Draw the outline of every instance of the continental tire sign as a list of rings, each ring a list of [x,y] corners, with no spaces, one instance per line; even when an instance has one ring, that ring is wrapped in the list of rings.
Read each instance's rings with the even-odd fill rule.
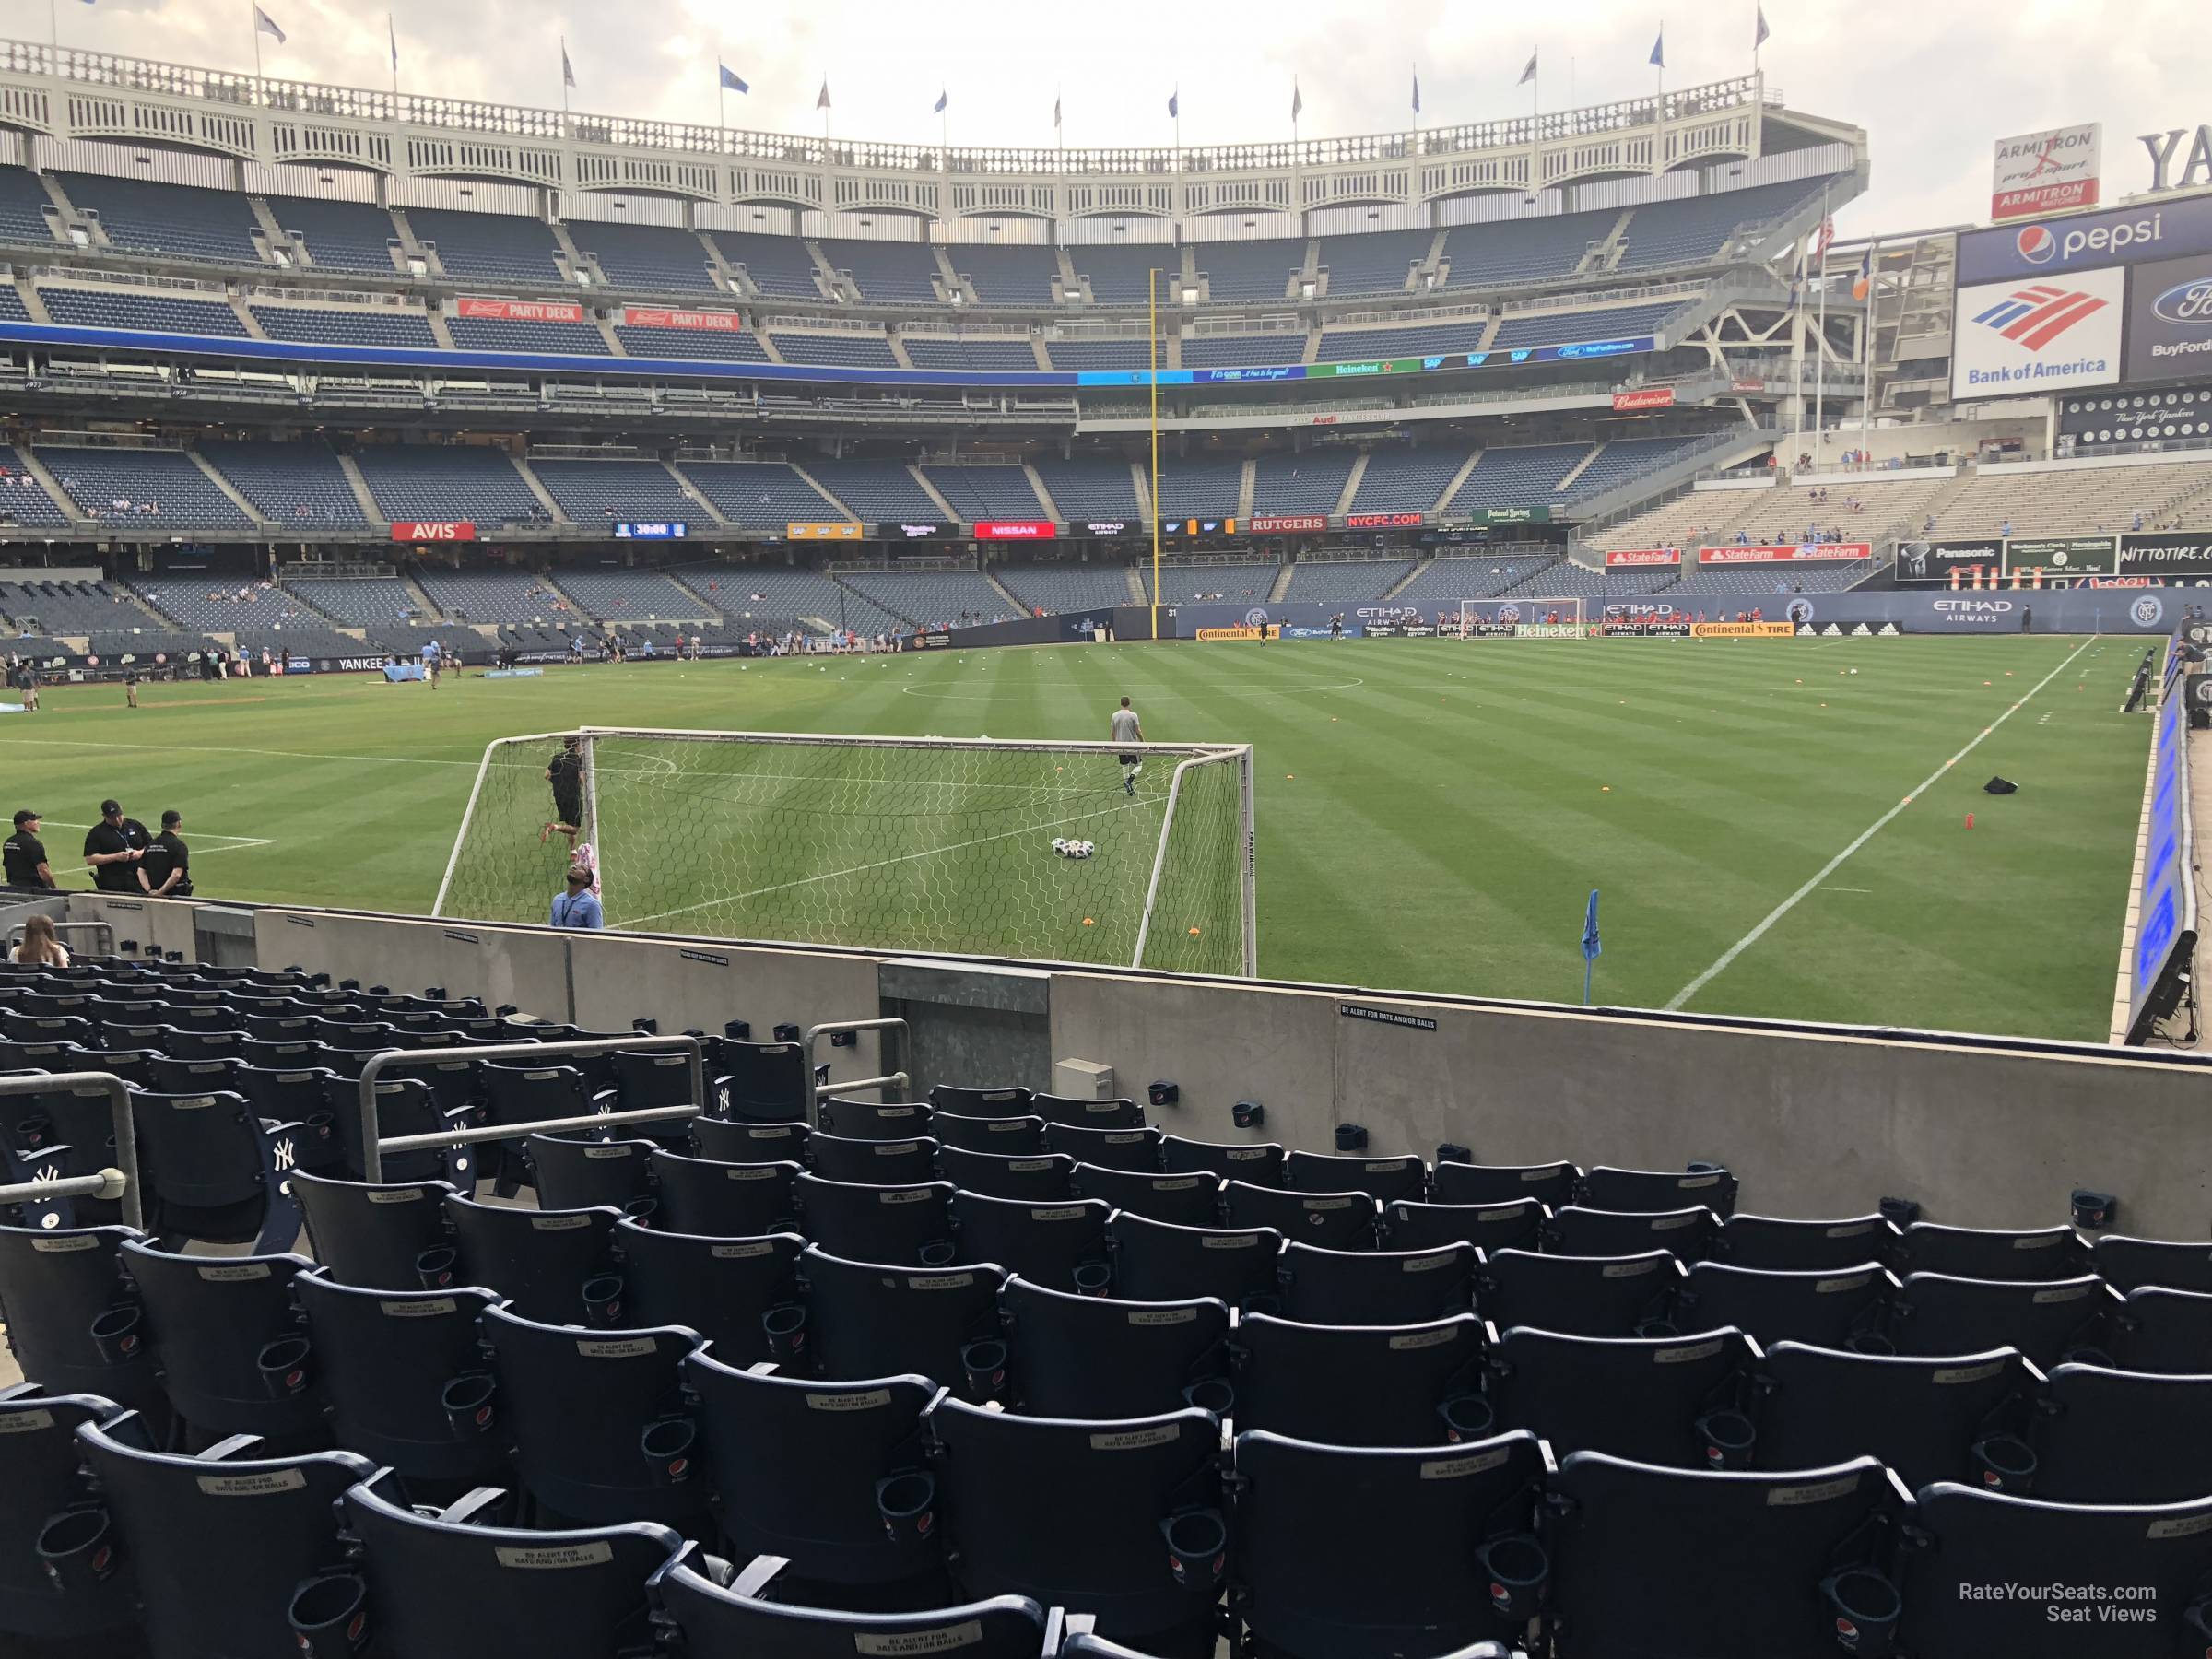
[[[1269,624],[1264,628],[1255,626],[1241,626],[1219,628],[1200,628],[1195,629],[1194,638],[1202,642],[1243,641],[1258,641],[1264,638],[1280,638],[1280,625]]]
[[[1695,638],[1759,639],[1783,639],[1794,637],[1796,629],[1790,621],[1762,622],[1740,623],[1706,623],[1691,624],[1688,632]]]

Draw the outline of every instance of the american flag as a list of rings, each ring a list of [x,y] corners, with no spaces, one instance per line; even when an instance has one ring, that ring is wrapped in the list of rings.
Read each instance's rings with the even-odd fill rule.
[[[1815,258],[1824,256],[1835,239],[1835,229],[1832,216],[1827,216],[1822,221],[1815,245]]]

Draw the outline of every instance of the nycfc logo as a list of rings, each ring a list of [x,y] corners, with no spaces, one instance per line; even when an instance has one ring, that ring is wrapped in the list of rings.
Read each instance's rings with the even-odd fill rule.
[[[1247,627],[1259,628],[1265,627],[1269,619],[1266,610],[1261,607],[1253,607],[1245,613],[1244,623]]]
[[[1506,605],[1500,606],[1496,614],[1495,620],[1500,623],[1518,623],[1521,619],[1522,613],[1518,605]]]
[[[2130,608],[2131,618],[2139,626],[2147,628],[2157,626],[2163,617],[2163,601],[2156,595],[2145,595],[2136,600]]]
[[[2040,265],[2047,263],[2056,254],[2058,243],[2049,228],[2040,225],[2025,227],[2016,234],[2016,248],[2019,257],[2028,263]]]
[[[1815,615],[1815,607],[1811,602],[1801,598],[1793,601],[1787,607],[1786,616],[1791,622],[1802,625],[1811,620]]]

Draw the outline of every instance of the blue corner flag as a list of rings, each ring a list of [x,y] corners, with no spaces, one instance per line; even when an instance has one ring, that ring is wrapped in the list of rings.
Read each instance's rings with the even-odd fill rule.
[[[1589,1005],[1592,964],[1602,952],[1599,930],[1599,891],[1594,888],[1589,897],[1581,947],[1585,961],[1584,1006]]]
[[[749,85],[725,65],[718,64],[719,88],[736,91],[742,94],[749,94]]]
[[[1662,68],[1665,67],[1664,51],[1664,30],[1663,27],[1656,38],[1648,61],[1652,65]]]

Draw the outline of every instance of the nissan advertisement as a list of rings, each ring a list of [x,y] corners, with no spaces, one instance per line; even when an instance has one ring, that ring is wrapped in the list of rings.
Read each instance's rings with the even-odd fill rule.
[[[2212,253],[2139,265],[2130,276],[2124,378],[2128,384],[2212,377]]]

